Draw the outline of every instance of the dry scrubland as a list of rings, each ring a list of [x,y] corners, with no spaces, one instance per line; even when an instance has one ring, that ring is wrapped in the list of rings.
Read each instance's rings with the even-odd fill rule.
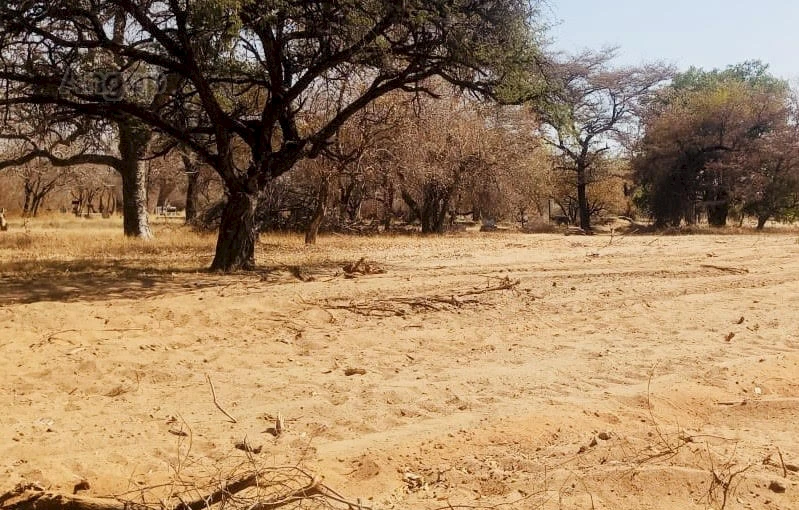
[[[261,451],[252,455],[265,465],[302,464],[348,497],[378,508],[585,508],[610,509],[799,508],[799,321],[799,234],[614,237],[469,233],[448,237],[323,238],[319,246],[308,248],[295,236],[263,236],[257,253],[264,272],[224,276],[205,273],[215,241],[169,224],[157,225],[158,240],[149,243],[121,240],[116,222],[52,219],[12,227],[0,240],[0,493],[25,480],[68,493],[84,479],[95,497],[155,486],[180,474],[185,480],[246,456],[234,446],[244,440]],[[344,278],[341,268],[365,255],[386,273]],[[214,405],[207,377],[212,379],[220,406],[238,421],[232,423]],[[280,412],[287,430],[276,439],[270,432]],[[364,374],[345,375],[346,369],[363,369]],[[518,281],[510,290],[493,289]]]

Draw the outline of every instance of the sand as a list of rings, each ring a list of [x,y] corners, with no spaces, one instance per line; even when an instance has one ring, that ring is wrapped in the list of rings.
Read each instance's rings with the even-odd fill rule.
[[[300,267],[303,282],[286,266],[268,273],[222,276],[187,271],[123,274],[118,281],[87,276],[58,279],[4,274],[0,287],[0,492],[28,480],[68,494],[81,479],[90,483],[89,495],[102,496],[159,484],[181,469],[189,474],[243,455],[233,445],[244,440],[262,448],[257,457],[266,464],[301,463],[343,494],[380,509],[423,509],[507,504],[503,508],[688,509],[722,508],[799,508],[799,319],[799,241],[795,235],[701,235],[681,237],[585,237],[554,235],[466,234],[438,239],[406,238],[391,240],[323,238],[317,248],[295,248],[317,262]],[[345,278],[340,266],[365,256],[386,272]],[[265,242],[259,249],[260,262],[269,267],[280,247]],[[288,429],[278,439],[268,432],[280,412]],[[210,377],[219,403],[237,422],[233,424],[212,402]],[[481,291],[517,281],[511,290]],[[352,367],[366,373],[344,375]]]

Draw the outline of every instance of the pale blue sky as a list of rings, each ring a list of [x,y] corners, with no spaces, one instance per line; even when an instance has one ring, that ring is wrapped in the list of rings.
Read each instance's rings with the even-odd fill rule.
[[[708,69],[755,59],[769,63],[773,74],[792,81],[799,80],[799,0],[664,0],[656,2],[648,0],[550,0],[545,12],[552,21],[561,23],[552,28],[553,48],[572,52],[584,48],[599,48],[607,45],[620,47],[618,63],[635,64],[646,61],[661,60],[675,64],[681,69],[694,65]]]

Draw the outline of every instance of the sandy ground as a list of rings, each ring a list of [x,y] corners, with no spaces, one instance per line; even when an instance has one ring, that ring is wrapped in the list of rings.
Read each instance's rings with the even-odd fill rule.
[[[333,252],[326,262],[299,267],[300,281],[288,267],[259,275],[215,276],[191,271],[140,273],[93,278],[41,278],[3,273],[0,287],[0,475],[0,492],[28,480],[70,493],[77,481],[89,481],[89,495],[109,495],[164,482],[178,468],[188,471],[242,455],[233,445],[246,439],[265,463],[297,462],[323,475],[329,485],[378,509],[424,509],[457,507],[621,509],[799,508],[799,240],[796,235],[655,237],[593,238],[556,235],[471,235],[438,239],[401,238],[397,242],[327,238],[307,253]],[[348,279],[341,275],[341,264],[366,256],[387,272]],[[280,412],[288,430],[277,439],[267,432]],[[213,382],[219,404],[238,421],[233,424],[214,406],[207,377]],[[265,266],[277,247],[266,243],[258,248]],[[521,282],[511,290],[481,291],[502,285],[504,277]],[[366,370],[363,375],[344,375],[348,367]]]

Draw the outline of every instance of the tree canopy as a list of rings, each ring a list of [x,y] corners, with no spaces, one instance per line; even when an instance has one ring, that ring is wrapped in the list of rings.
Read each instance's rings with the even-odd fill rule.
[[[598,52],[588,51],[581,54],[555,60],[548,68],[547,73],[549,86],[540,113],[540,118],[544,125],[543,134],[559,156],[561,169],[573,174],[578,203],[580,227],[586,231],[591,229],[591,207],[587,192],[588,185],[601,179],[602,162],[612,143],[623,143],[628,136],[642,108],[654,95],[658,86],[671,77],[673,70],[668,66],[659,63],[634,67],[613,67],[612,62],[615,55],[613,49]]]
[[[639,144],[634,164],[639,182],[643,187],[642,202],[649,210],[658,225],[679,225],[682,220],[693,224],[700,213],[705,212],[711,225],[725,225],[731,207],[750,208],[752,200],[785,201],[777,198],[770,178],[763,177],[772,162],[764,160],[766,152],[773,157],[779,152],[786,155],[791,152],[792,120],[787,83],[768,74],[766,66],[758,62],[749,62],[722,70],[705,71],[693,68],[677,76],[674,81],[651,106],[644,119],[645,133]],[[776,210],[761,203],[757,209],[775,214]],[[784,184],[791,181],[781,176],[771,176]],[[786,164],[776,166],[784,172],[791,171]],[[785,193],[794,193],[790,187],[783,187]],[[781,149],[775,150],[775,143],[782,143]],[[757,191],[758,182],[765,189]],[[767,197],[760,194],[768,189]]]
[[[0,78],[6,87],[0,106],[47,105],[59,116],[75,115],[134,124],[170,137],[176,144],[189,149],[217,171],[225,183],[229,196],[213,268],[227,270],[253,265],[255,232],[252,219],[259,190],[303,159],[323,154],[336,131],[359,110],[393,89],[426,94],[425,80],[436,75],[459,87],[492,96],[517,97],[534,95],[538,82],[530,76],[538,61],[535,5],[523,0],[371,0],[367,1],[143,0],[9,0],[0,7]],[[306,120],[312,107],[314,122]]]

